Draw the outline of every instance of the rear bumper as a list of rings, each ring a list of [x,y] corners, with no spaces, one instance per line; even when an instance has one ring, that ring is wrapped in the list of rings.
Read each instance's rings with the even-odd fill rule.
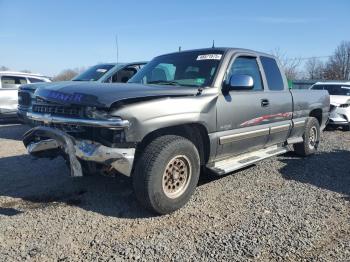
[[[334,121],[330,120],[328,123],[328,125],[335,126],[345,126],[350,125],[350,123],[346,121]]]
[[[71,176],[79,177],[83,175],[81,164],[79,160],[89,161],[102,164],[107,167],[115,170],[123,175],[130,176],[133,164],[135,152],[135,148],[111,148],[95,142],[87,140],[82,140],[76,139],[60,130],[47,127],[35,127],[27,132],[24,136],[23,142],[30,154],[37,157],[46,157],[50,158],[64,154],[66,155],[70,162]]]

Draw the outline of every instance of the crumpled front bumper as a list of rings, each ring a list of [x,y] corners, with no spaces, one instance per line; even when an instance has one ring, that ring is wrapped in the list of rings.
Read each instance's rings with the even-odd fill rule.
[[[83,175],[82,167],[79,160],[91,161],[93,162],[102,164],[109,167],[126,176],[130,176],[133,164],[135,152],[135,148],[113,148],[107,147],[99,143],[87,140],[83,140],[77,139],[58,129],[40,126],[30,130],[24,135],[23,142],[30,154],[37,157],[46,157],[51,158],[62,154],[66,155],[70,163],[71,176],[78,177]]]

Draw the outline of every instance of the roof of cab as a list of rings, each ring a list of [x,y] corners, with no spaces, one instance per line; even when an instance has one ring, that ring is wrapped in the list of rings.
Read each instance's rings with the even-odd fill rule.
[[[122,62],[116,63],[112,62],[110,63],[100,63],[95,65],[95,66],[104,65],[111,65],[115,66],[118,65],[125,66],[137,64],[145,64],[149,62],[145,61],[137,61],[135,62],[125,62],[127,63]]]
[[[209,52],[218,51],[223,52],[225,53],[229,51],[238,52],[242,52],[253,53],[258,55],[262,55],[272,57],[272,55],[265,53],[253,50],[241,48],[223,47],[214,47],[210,48],[193,49],[189,50],[183,50],[176,52],[169,53],[163,55],[168,55],[172,54],[188,52],[202,52],[200,51]]]

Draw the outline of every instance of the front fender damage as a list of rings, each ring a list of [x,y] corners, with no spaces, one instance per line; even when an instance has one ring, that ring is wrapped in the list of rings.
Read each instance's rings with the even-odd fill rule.
[[[71,176],[75,177],[79,177],[83,176],[82,169],[81,165],[77,158],[75,154],[74,139],[70,136],[63,132],[59,130],[47,127],[35,127],[24,134],[23,142],[25,146],[28,150],[30,154],[34,156],[41,157],[51,157],[56,154],[52,155],[52,150],[55,150],[57,152],[56,156],[58,156],[60,152],[56,149],[60,149],[68,156],[70,165],[70,172]],[[48,147],[43,147],[45,142],[47,142]],[[48,155],[42,153],[49,150]],[[41,147],[45,150],[40,150]]]

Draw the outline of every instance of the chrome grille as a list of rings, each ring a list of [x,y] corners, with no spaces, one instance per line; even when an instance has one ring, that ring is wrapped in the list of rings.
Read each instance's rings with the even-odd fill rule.
[[[33,106],[33,112],[40,113],[46,113],[54,115],[66,116],[73,117],[81,117],[83,113],[83,111],[81,107],[62,106],[54,105],[44,105],[36,104],[34,105]]]

